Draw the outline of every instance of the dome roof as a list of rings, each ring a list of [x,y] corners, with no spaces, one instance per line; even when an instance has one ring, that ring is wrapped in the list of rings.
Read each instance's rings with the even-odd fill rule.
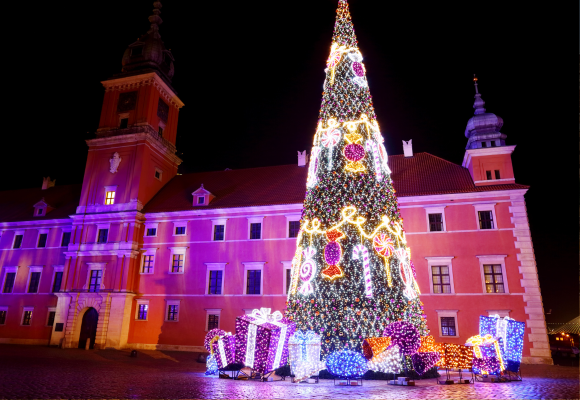
[[[477,78],[474,76],[475,87],[476,93],[473,107],[475,110],[474,115],[468,122],[465,131],[465,137],[469,138],[476,134],[480,134],[499,133],[503,125],[503,119],[492,113],[487,113],[484,107],[485,103],[478,91]]]
[[[171,51],[166,49],[159,33],[159,26],[162,22],[160,15],[161,2],[155,0],[153,14],[148,18],[151,25],[150,30],[136,41],[128,46],[124,53],[122,61],[123,68],[121,72],[129,74],[143,73],[147,70],[153,70],[159,73],[162,78],[170,83],[174,73],[174,59]]]

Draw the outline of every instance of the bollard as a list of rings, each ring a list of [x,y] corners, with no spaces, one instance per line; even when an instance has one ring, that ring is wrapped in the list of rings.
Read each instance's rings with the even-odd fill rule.
[[[87,339],[86,342],[85,346],[85,350],[89,350],[90,348],[90,339]]]
[[[137,356],[137,350],[132,350],[130,354],[130,357],[132,357],[136,358]]]

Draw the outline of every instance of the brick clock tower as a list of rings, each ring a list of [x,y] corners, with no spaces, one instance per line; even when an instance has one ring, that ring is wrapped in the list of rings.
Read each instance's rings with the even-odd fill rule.
[[[65,274],[62,291],[58,294],[57,321],[66,321],[61,328],[53,331],[50,344],[62,343],[66,347],[77,347],[82,328],[96,330],[95,348],[122,347],[127,343],[130,315],[140,260],[139,250],[143,235],[143,206],[174,176],[181,161],[174,153],[179,110],[183,105],[171,85],[174,69],[174,59],[170,50],[166,49],[159,33],[161,3],[157,0],[149,20],[151,24],[149,31],[126,49],[122,62],[122,72],[103,82],[105,94],[96,138],[87,140],[89,149],[79,205],[73,218],[71,241],[66,252]]]

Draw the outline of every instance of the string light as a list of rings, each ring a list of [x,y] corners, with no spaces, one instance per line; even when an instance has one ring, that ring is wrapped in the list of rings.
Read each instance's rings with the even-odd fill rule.
[[[441,367],[453,369],[459,368],[464,369],[472,368],[473,362],[473,350],[469,347],[460,344],[442,343],[436,343],[434,346],[435,350],[439,353],[441,357],[439,361],[436,365]]]
[[[361,351],[363,339],[380,337],[388,325],[397,321],[409,322],[423,336],[428,334],[426,319],[418,294],[418,286],[410,264],[410,253],[407,243],[400,211],[387,162],[387,156],[367,84],[365,66],[357,43],[347,2],[340,0],[338,8],[334,34],[327,64],[321,107],[311,154],[301,225],[302,236],[297,242],[297,248],[317,250],[312,258],[319,270],[311,281],[313,293],[301,294],[296,287],[304,251],[297,252],[292,264],[292,280],[287,302],[287,316],[302,330],[312,330],[321,336],[321,354],[324,359],[336,351]],[[391,249],[388,256],[380,255],[374,246],[377,235]],[[341,231],[345,237],[333,240],[326,234],[337,230]],[[398,248],[401,259],[394,256]]]
[[[399,346],[395,345],[381,352],[366,363],[369,370],[386,373],[393,373],[397,374],[401,372],[402,368],[403,361]]]
[[[215,357],[212,353],[207,357],[206,362],[206,370],[205,375],[213,375],[218,373],[218,365],[216,361]]]
[[[498,374],[505,370],[502,354],[498,341],[490,333],[483,336],[478,335],[470,337],[466,342],[466,346],[473,347],[473,352],[475,356],[473,360],[473,371],[478,374]]]
[[[235,336],[232,336],[230,332],[225,335],[220,337],[212,345],[213,355],[218,366],[218,368],[222,369],[235,362],[235,349],[236,347]]]
[[[289,360],[292,372],[294,376],[294,381],[299,382],[317,374],[321,370],[326,368],[324,363],[320,361],[321,345],[321,336],[312,331],[307,331],[303,332],[298,330],[294,334],[290,339],[288,344],[289,356]]]
[[[300,278],[303,282],[299,292],[304,295],[307,295],[313,292],[313,288],[311,283],[313,279],[316,272],[316,264],[312,257],[316,254],[315,248],[310,247],[303,251],[305,260],[300,270]]]
[[[502,356],[505,363],[505,368],[509,371],[517,373],[519,370],[523,353],[525,326],[525,322],[516,321],[508,316],[501,318],[498,314],[488,317],[480,315],[479,322],[479,331],[480,335],[485,335],[489,334],[497,338],[502,352]]]
[[[362,348],[363,355],[369,360],[376,356],[387,349],[390,345],[391,341],[390,337],[376,337],[374,338],[368,338],[363,341]]]
[[[384,333],[384,336],[389,336],[392,344],[399,346],[402,354],[409,356],[417,352],[420,346],[420,334],[413,324],[405,321],[397,321],[387,326]]]
[[[440,354],[437,352],[418,352],[411,355],[411,357],[413,368],[416,371],[418,375],[422,375],[428,370],[434,366],[438,362],[440,358]]]
[[[368,371],[367,360],[363,357],[361,353],[349,350],[344,350],[342,351],[337,351],[332,353],[327,357],[326,364],[328,371],[333,375],[340,378],[349,379],[360,378]]]

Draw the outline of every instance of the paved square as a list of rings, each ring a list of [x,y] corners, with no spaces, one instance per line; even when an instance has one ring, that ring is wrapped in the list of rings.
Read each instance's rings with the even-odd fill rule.
[[[476,383],[472,385],[437,385],[434,379],[417,381],[417,387],[398,387],[387,385],[385,381],[364,381],[364,387],[334,387],[332,380],[321,380],[319,384],[293,384],[288,381],[266,383],[210,378],[204,376],[205,365],[196,362],[197,354],[184,352],[139,351],[137,358],[131,358],[128,351],[104,350],[91,351],[34,346],[0,345],[0,398],[207,398],[232,399],[236,398],[317,399],[329,398],[336,399],[356,398],[435,399],[445,398],[460,399],[575,399],[579,397],[579,379],[577,367],[522,365],[524,381],[507,383]]]

